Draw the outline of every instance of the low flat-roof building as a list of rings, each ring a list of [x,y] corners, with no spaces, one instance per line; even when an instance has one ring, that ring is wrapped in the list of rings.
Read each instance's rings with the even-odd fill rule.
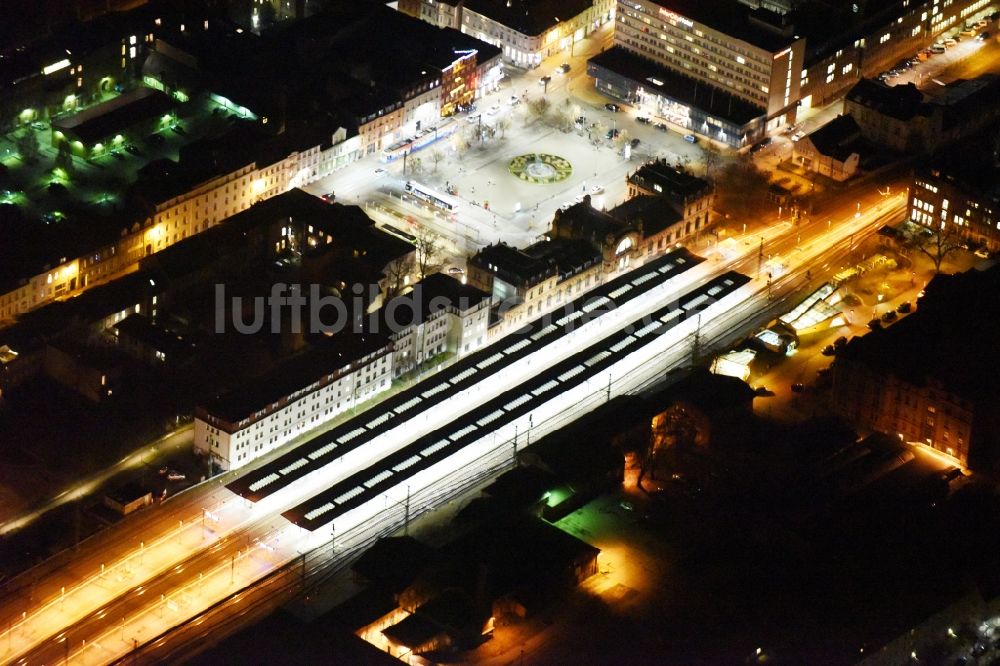
[[[86,158],[97,156],[111,150],[122,150],[127,138],[137,140],[154,130],[167,127],[173,119],[174,100],[162,92],[149,87],[139,87],[73,115],[52,120],[52,138],[56,147],[65,142],[73,154]]]

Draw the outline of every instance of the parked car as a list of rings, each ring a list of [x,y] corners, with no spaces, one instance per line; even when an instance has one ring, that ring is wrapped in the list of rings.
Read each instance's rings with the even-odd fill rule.
[[[464,274],[464,270],[463,269],[458,267],[453,266],[448,269],[448,273],[454,275],[459,275]]]
[[[839,336],[834,342],[834,347],[838,350],[842,348],[847,344],[848,340],[846,336]]]
[[[762,150],[767,147],[771,142],[771,137],[767,137],[752,146],[749,151],[752,155]]]
[[[591,193],[592,195],[596,195],[604,193],[605,189],[604,186],[600,185],[595,185],[591,187]]]
[[[551,76],[546,75],[539,78],[539,85],[546,85],[551,82]]]
[[[867,325],[869,329],[873,331],[882,328],[882,324],[880,320],[876,317],[869,321]]]
[[[650,124],[651,120],[647,117],[642,116],[638,116],[634,119],[638,122],[642,124]]]
[[[836,347],[832,344],[827,344],[822,350],[822,355],[827,356],[833,356],[836,352]]]
[[[517,96],[513,95],[509,98],[508,102],[509,106],[514,106],[518,105],[521,101]]]
[[[610,129],[607,131],[606,138],[609,139],[613,139],[619,136],[619,130],[615,129]]]
[[[635,138],[631,139],[630,144],[633,149],[637,147],[640,143],[640,139],[638,138]]]
[[[697,143],[698,140],[696,136],[692,134],[688,134],[683,137],[685,141],[686,141],[693,144]]]
[[[498,105],[493,105],[487,110],[487,115],[492,116],[497,114],[500,110],[500,106]]]
[[[563,64],[559,66],[558,71],[563,74],[564,74],[568,73],[571,69],[571,67],[569,63],[563,63]]]
[[[902,314],[906,314],[912,311],[912,304],[908,301],[902,303],[896,308],[896,312]]]
[[[957,40],[953,38],[949,38],[943,41],[943,43],[946,48],[950,48],[956,46],[958,42],[957,41]]]
[[[806,136],[806,133],[800,130],[793,134],[791,138],[792,142],[796,142],[800,140]]]
[[[881,321],[887,323],[891,323],[897,320],[898,316],[894,310],[890,310],[886,312],[881,316]]]
[[[186,475],[182,473],[175,470],[171,470],[166,474],[168,481],[180,481],[186,479]]]
[[[939,45],[940,44],[934,44],[930,49],[931,54],[942,54],[946,52],[946,48],[943,44]]]
[[[605,105],[605,109],[612,112],[616,113],[620,111],[620,106],[616,104],[612,103],[606,103]]]
[[[129,143],[124,146],[126,151],[134,155],[141,155],[140,150],[133,144]]]
[[[974,251],[975,256],[982,259],[986,259],[990,258],[990,254],[985,248],[979,248]]]
[[[804,388],[805,388],[803,383],[797,383],[792,383],[791,388],[792,392],[796,393],[800,393],[804,392]]]
[[[988,31],[983,31],[985,32],[980,33],[977,38],[980,41],[985,41],[990,39],[992,34]]]
[[[665,132],[668,130],[668,126],[664,123],[655,123],[655,128],[660,131]]]

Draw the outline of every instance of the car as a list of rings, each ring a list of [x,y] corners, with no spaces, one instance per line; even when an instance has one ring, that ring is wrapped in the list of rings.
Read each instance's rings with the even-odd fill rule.
[[[758,386],[754,388],[754,392],[755,396],[760,397],[766,397],[775,396],[774,392],[770,390],[764,386]]]
[[[490,116],[496,115],[500,110],[500,106],[498,105],[492,105],[488,110],[486,113]]]
[[[627,511],[634,511],[634,504],[627,500],[623,500],[618,504],[621,508]]]
[[[539,78],[539,85],[543,85],[544,86],[551,82],[551,76],[546,75]]]
[[[771,137],[767,137],[752,146],[749,151],[752,154],[759,152],[765,148],[771,143]]]
[[[585,124],[587,120],[586,116],[580,116],[576,118],[575,119],[575,123],[581,126],[585,125]]]
[[[636,148],[640,143],[640,139],[638,138],[634,138],[630,140],[630,145],[633,149]]]
[[[881,321],[885,323],[892,323],[898,319],[897,313],[893,310],[889,310],[881,315]]]
[[[943,41],[943,43],[946,48],[950,48],[956,46],[958,42],[957,41],[957,40],[953,38],[949,38]]]
[[[799,131],[792,135],[791,140],[791,141],[796,142],[800,140],[806,136],[806,133],[802,131]]]
[[[175,470],[170,470],[166,476],[169,481],[180,481],[186,479],[186,474],[182,473]]]
[[[668,131],[668,126],[664,123],[660,122],[662,123],[657,123],[653,126],[658,130],[664,132]]]
[[[602,185],[595,185],[591,187],[591,193],[592,195],[596,195],[604,193],[605,189]]]
[[[564,74],[568,73],[571,69],[571,67],[569,63],[563,63],[563,64],[559,66],[558,71],[563,74]]]
[[[605,109],[611,112],[616,113],[620,111],[620,106],[616,104],[612,103],[606,103],[604,106]]]
[[[620,133],[620,131],[616,129],[609,129],[606,134],[606,138],[610,140],[618,137]]]
[[[821,351],[822,355],[827,356],[833,356],[836,352],[836,347],[832,344],[828,344]]]
[[[930,49],[931,54],[942,54],[946,52],[946,47],[943,45],[934,44]]]
[[[647,117],[642,116],[638,116],[634,119],[638,122],[642,124],[650,124],[651,120]]]
[[[869,329],[873,331],[882,328],[882,324],[880,320],[876,317],[869,321],[867,325]]]
[[[990,254],[985,248],[979,248],[974,251],[975,256],[982,259],[986,259],[990,258]]]
[[[693,144],[697,143],[698,140],[696,136],[692,134],[687,134],[682,138],[686,141]]]
[[[990,39],[992,34],[988,31],[984,31],[977,36],[978,41],[985,41]]]
[[[36,130],[44,130],[46,129],[46,125],[42,122],[36,122],[38,121],[30,123],[30,127]]]
[[[184,136],[187,134],[183,127],[179,125],[171,125],[170,130],[179,135]]]
[[[795,393],[803,393],[805,388],[803,383],[797,382],[791,385],[791,391]]]
[[[962,30],[959,34],[963,37],[972,37],[976,35],[976,28],[969,27]]]
[[[124,149],[128,152],[134,155],[140,155],[141,151],[133,144],[129,143],[124,145]]]
[[[124,155],[122,155],[120,151],[115,150],[110,153],[114,158],[120,161],[124,161],[125,159]]]
[[[379,167],[374,170],[374,174],[376,175],[380,175],[386,173],[386,169],[381,167]]]
[[[509,99],[508,101],[508,105],[512,107],[517,105],[520,104],[521,100],[516,96],[512,95]]]
[[[481,115],[480,114],[477,114],[473,115],[469,115],[466,120],[468,123],[473,124],[480,122]]]
[[[847,344],[848,340],[846,336],[840,336],[833,343],[834,347],[838,350],[842,348]]]
[[[334,203],[336,198],[334,192],[330,192],[325,194],[321,195],[321,199],[329,203]]]
[[[448,269],[448,273],[454,275],[459,275],[464,274],[464,270],[462,268],[456,267],[453,266]]]
[[[904,314],[910,313],[912,311],[912,307],[911,302],[908,301],[901,303],[897,306],[896,311],[897,313]]]

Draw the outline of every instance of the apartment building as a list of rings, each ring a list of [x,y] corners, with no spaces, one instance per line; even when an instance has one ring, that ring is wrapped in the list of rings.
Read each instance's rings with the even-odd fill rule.
[[[379,323],[384,326],[393,341],[393,377],[419,368],[423,364],[440,355],[463,355],[477,350],[486,344],[490,310],[490,294],[446,275],[437,272],[415,284],[411,292],[390,300],[381,310]]]
[[[219,395],[195,409],[194,442],[195,451],[210,458],[215,467],[224,471],[237,469],[285,444],[300,435],[388,389],[392,382],[391,341],[387,336],[372,334],[360,335],[348,332],[329,339],[323,347],[311,349],[261,377],[256,381]]]
[[[967,242],[991,252],[1000,252],[1000,144],[996,135],[987,134],[972,137],[968,140],[930,158],[915,169],[908,196],[909,220],[934,231],[947,230],[955,232]]]
[[[917,311],[891,326],[851,340],[838,355],[833,365],[832,407],[859,428],[884,432],[903,440],[924,443],[976,470],[997,471],[1000,428],[997,406],[1000,394],[994,369],[999,361],[994,343],[1000,319],[996,299],[982,298],[982,294],[995,292],[1000,285],[1000,268],[994,265],[982,270],[974,269],[957,275],[938,275],[925,287],[925,296],[919,300]]]

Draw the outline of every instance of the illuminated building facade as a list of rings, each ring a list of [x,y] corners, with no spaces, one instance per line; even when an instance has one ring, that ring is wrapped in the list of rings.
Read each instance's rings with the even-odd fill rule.
[[[461,8],[460,31],[502,49],[504,59],[520,67],[529,68],[537,67],[543,59],[564,51],[572,52],[574,44],[610,18],[612,12],[606,0],[596,3],[585,0],[467,0]]]
[[[995,266],[982,270],[973,269],[956,275],[938,275],[928,284],[915,312],[885,329],[854,338],[838,353],[832,368],[831,406],[857,427],[887,433],[905,441],[924,443],[977,470],[996,470],[999,459],[997,444],[1000,440],[1000,420],[997,406],[1000,396],[995,369],[1000,362],[994,342],[1000,320],[996,299],[982,297],[1000,288],[1000,268]]]
[[[647,0],[621,0],[618,5],[614,43],[670,69],[680,72],[763,109],[769,119],[778,118],[796,103],[799,95],[799,74],[802,68],[805,40],[794,35],[791,26],[783,25],[781,16],[771,15],[773,23],[767,23],[746,7],[733,2],[730,7],[690,3],[665,2],[660,4]],[[678,4],[687,6],[675,9]]]

